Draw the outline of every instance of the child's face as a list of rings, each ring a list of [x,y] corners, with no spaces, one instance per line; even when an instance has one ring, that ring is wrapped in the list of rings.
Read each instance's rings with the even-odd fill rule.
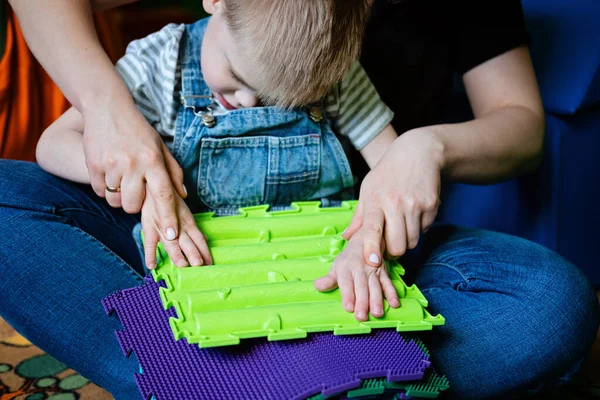
[[[204,8],[212,17],[208,23],[202,43],[201,64],[203,75],[207,85],[222,104],[229,108],[238,108],[255,107],[259,103],[255,88],[261,83],[256,81],[258,74],[254,73],[255,69],[245,61],[245,57],[238,51],[238,47],[222,14],[223,3],[219,0],[203,0]]]

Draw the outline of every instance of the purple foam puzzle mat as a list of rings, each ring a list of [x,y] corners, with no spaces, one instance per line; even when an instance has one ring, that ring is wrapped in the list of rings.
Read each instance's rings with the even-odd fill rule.
[[[143,399],[150,399],[153,395],[156,400],[215,399],[303,399],[320,393],[326,397],[360,387],[362,379],[385,378],[389,381],[412,381],[422,379],[431,362],[419,339],[408,335],[404,336],[392,329],[381,329],[365,335],[336,336],[329,333],[317,333],[303,340],[269,342],[263,338],[246,340],[241,345],[202,349],[184,340],[175,341],[168,320],[176,314],[172,308],[164,310],[159,295],[159,288],[164,286],[163,282],[155,283],[151,276],[147,276],[143,285],[117,292],[102,300],[107,314],[116,313],[124,328],[115,334],[126,357],[134,353],[143,372],[135,377]]]

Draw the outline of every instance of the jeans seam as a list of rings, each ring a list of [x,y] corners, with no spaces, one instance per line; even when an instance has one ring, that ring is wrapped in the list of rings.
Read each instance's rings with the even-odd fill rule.
[[[56,213],[56,208],[54,207],[36,203],[29,203],[25,205],[2,201],[0,201],[0,207],[37,213],[54,214]]]
[[[100,245],[103,251],[113,258],[129,273],[135,278],[143,282],[143,279],[140,274],[135,271],[131,266],[115,253],[106,246],[100,241],[85,231],[75,226],[69,225],[69,226],[83,234],[88,240],[95,242]]]
[[[458,267],[445,263],[435,262],[431,262],[433,263],[427,263],[423,264],[423,267],[428,266],[442,266],[451,269],[460,274],[460,275],[466,283],[469,283],[471,279],[467,278],[465,274]]]

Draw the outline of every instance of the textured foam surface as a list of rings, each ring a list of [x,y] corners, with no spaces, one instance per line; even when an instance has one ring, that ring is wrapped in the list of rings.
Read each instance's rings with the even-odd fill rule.
[[[221,399],[255,398],[266,399],[303,399],[319,393],[329,396],[360,387],[362,379],[384,378],[388,381],[409,381],[420,380],[430,365],[429,358],[423,351],[424,346],[416,336],[398,334],[394,329],[379,329],[365,335],[337,336],[327,333],[318,333],[299,341],[280,341],[270,342],[264,339],[250,339],[237,346],[202,349],[183,340],[175,341],[167,320],[175,315],[173,309],[164,310],[159,297],[159,288],[163,283],[155,283],[151,277],[146,277],[144,285],[115,293],[104,299],[103,304],[107,313],[116,313],[124,329],[115,333],[125,355],[129,356],[134,352],[144,373],[136,374],[136,380],[144,400],[153,395],[157,400],[208,398]]]
[[[327,397],[320,394],[310,397],[309,400],[326,400],[351,399],[355,400],[372,398],[381,400],[437,398],[441,393],[449,388],[447,377],[437,374],[433,368],[429,368],[422,380],[416,381],[394,382],[390,382],[384,379],[371,379],[363,380],[358,388],[350,390],[346,393],[335,396]]]
[[[441,392],[447,390],[449,386],[447,378],[436,373],[430,368],[422,380],[413,382],[390,382],[383,379],[370,379],[362,382],[360,388],[352,390],[347,393],[347,398],[360,398],[387,393],[392,393],[397,392],[405,398],[437,398]]]
[[[400,332],[428,330],[445,322],[441,315],[433,316],[426,311],[427,301],[415,285],[408,287],[401,278],[405,271],[395,260],[387,264],[389,274],[401,300],[401,308],[392,308],[384,301],[384,316],[360,322],[342,308],[340,291],[320,292],[313,287],[314,280],[327,274],[335,258],[347,243],[340,234],[351,221],[357,202],[343,202],[341,207],[321,208],[319,202],[293,203],[290,210],[268,212],[268,205],[240,209],[238,216],[214,217],[212,213],[195,214],[196,222],[207,239],[214,265],[197,268],[178,268],[173,264],[163,247],[159,245],[159,264],[152,273],[155,280],[166,282],[160,293],[164,308],[174,307],[176,313],[170,321],[174,337],[178,340],[185,338],[188,343],[197,343],[201,348],[240,344],[240,339],[262,337],[274,340],[306,338],[310,332],[332,332],[336,335],[366,334],[375,328],[394,328]]]

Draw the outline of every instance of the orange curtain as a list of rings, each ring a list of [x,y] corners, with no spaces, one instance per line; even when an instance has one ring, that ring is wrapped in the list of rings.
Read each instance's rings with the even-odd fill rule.
[[[35,148],[41,134],[50,124],[70,107],[69,103],[29,50],[21,32],[16,16],[9,8],[4,57],[0,61],[0,158],[5,158],[35,161]],[[112,10],[100,13],[96,13],[94,17],[99,38],[106,52],[114,63],[123,55],[124,49],[118,33],[116,15]]]

